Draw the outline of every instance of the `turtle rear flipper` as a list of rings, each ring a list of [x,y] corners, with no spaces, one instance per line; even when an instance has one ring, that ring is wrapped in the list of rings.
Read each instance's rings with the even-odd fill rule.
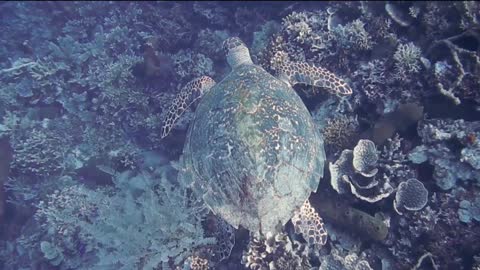
[[[167,137],[171,130],[177,121],[189,106],[199,99],[209,90],[215,85],[215,81],[211,78],[207,76],[203,76],[193,80],[188,83],[181,89],[180,93],[176,96],[165,115],[163,122],[161,138]]]
[[[304,62],[294,62],[284,59],[285,60],[275,63],[274,67],[278,74],[279,78],[293,85],[298,84],[303,84],[326,88],[330,92],[333,94],[346,95],[352,95],[352,90],[345,81],[326,69],[321,67],[317,67]],[[283,55],[278,57],[284,58],[287,56]]]
[[[295,233],[300,233],[304,238],[310,245],[315,245],[318,247],[325,245],[327,241],[327,231],[324,224],[323,219],[319,215],[314,208],[307,199],[300,209],[296,211],[294,215],[291,219],[295,229]]]

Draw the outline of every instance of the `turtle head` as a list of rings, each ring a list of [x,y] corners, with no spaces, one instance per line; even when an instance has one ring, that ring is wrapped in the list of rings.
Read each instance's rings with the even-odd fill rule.
[[[249,50],[245,44],[244,44],[240,38],[236,37],[231,37],[226,39],[223,43],[223,49],[225,53],[228,62],[232,69],[238,66],[245,64],[253,64],[250,55]]]

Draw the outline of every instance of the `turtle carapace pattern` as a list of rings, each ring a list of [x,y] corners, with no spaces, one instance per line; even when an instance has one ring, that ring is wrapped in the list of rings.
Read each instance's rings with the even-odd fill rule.
[[[203,95],[197,107],[188,131],[181,162],[182,166],[179,176],[193,187],[194,192],[201,197],[214,213],[236,228],[240,225],[253,232],[273,232],[279,224],[284,225],[306,202],[311,192],[316,190],[323,173],[325,158],[323,139],[301,99],[291,86],[297,83],[311,84],[316,81],[322,81],[321,86],[339,94],[350,94],[351,90],[344,81],[324,69],[317,69],[305,63],[286,62],[277,79],[252,61],[247,46],[238,38],[228,38],[224,43],[227,61],[233,70],[222,80],[207,90],[202,90]],[[172,122],[165,123],[171,128]]]

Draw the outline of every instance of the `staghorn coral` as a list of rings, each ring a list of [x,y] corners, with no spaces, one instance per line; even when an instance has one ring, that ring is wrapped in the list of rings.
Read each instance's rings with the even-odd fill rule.
[[[470,48],[465,48],[458,44],[465,44],[464,40],[472,39],[478,44],[480,41],[480,35],[476,29],[472,28],[458,35],[451,36],[443,39],[435,40],[427,50],[427,54],[433,54],[439,51],[445,54],[439,61],[435,62],[432,73],[434,78],[433,83],[440,93],[451,99],[457,105],[461,103],[461,99],[470,99],[480,103],[480,96],[476,90],[480,85],[479,73],[480,71],[480,58],[477,50]],[[451,57],[444,58],[448,55]]]
[[[408,14],[404,9],[396,5],[396,3],[389,2],[385,4],[385,10],[392,20],[394,21],[403,27],[407,27],[411,25],[415,17],[410,15],[410,11]],[[410,6],[408,10],[408,11],[413,10],[416,8],[414,6]],[[413,12],[414,15],[417,12]]]
[[[453,25],[447,18],[446,14],[448,14],[447,10],[452,10],[453,6],[452,3],[436,3],[430,2],[426,3],[425,12],[421,19],[423,24],[426,28],[425,34],[431,37],[440,37],[447,34],[451,32]]]
[[[311,43],[314,41],[312,35],[315,30],[321,29],[323,23],[326,23],[326,13],[320,12],[316,13],[312,12],[295,12],[295,11],[283,18],[282,23],[285,30],[289,37],[300,44]]]
[[[404,147],[407,142],[397,133],[391,138],[387,139],[383,147],[380,152],[379,156],[378,167],[384,172],[386,176],[399,182],[411,178],[415,178],[415,171],[412,167],[409,159],[408,158],[408,148]]]
[[[214,25],[222,25],[224,26],[228,24],[229,20],[229,16],[232,16],[227,9],[223,7],[217,3],[213,2],[194,2],[193,7],[193,12],[201,16],[206,19],[210,23]]]
[[[284,50],[290,55],[292,59],[299,60],[305,55],[305,58],[320,65],[328,65],[331,70],[335,72],[339,69],[350,71],[349,65],[354,59],[361,57],[362,53],[355,54],[351,54],[352,51],[363,52],[371,50],[375,42],[365,28],[365,22],[358,18],[347,22],[332,22],[339,18],[337,17],[334,9],[328,11],[320,10],[312,12],[293,12],[283,19],[282,26],[282,35],[285,37],[283,42]]]

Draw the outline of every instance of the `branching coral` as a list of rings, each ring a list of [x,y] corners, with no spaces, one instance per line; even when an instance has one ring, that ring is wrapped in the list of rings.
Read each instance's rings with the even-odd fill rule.
[[[427,53],[433,53],[442,47],[446,47],[451,57],[451,59],[436,62],[433,74],[435,79],[435,85],[439,92],[452,100],[457,105],[461,103],[460,98],[467,99],[472,99],[478,102],[480,101],[480,96],[476,90],[480,85],[479,72],[480,74],[480,57],[478,54],[478,47],[480,43],[480,35],[477,29],[468,29],[464,33],[439,40],[434,41],[427,51]],[[475,40],[477,48],[472,50],[460,46],[462,39],[471,39]],[[456,68],[454,72],[448,62]],[[453,73],[451,76],[449,73]]]
[[[419,47],[411,42],[406,44],[399,44],[393,56],[394,61],[395,59],[396,76],[401,79],[405,78],[412,74],[418,73],[421,68],[420,63],[421,51]]]
[[[194,78],[206,75],[209,76],[214,76],[213,63],[211,59],[204,55],[200,53],[196,53],[190,50],[180,50],[179,52],[172,56],[175,68],[175,72],[178,77],[179,75],[179,81],[185,83],[191,79]]]
[[[23,136],[15,139],[13,144],[14,152],[14,157],[13,168],[19,170],[21,173],[43,177],[59,173],[65,168],[64,163],[64,159],[66,154],[65,143],[65,138],[60,137],[56,134],[48,129],[42,129],[38,128],[32,130],[27,136]]]
[[[198,256],[192,256],[187,259],[188,262],[189,260],[189,266],[190,270],[209,270],[209,265],[208,260]]]
[[[207,28],[202,30],[198,33],[198,37],[194,45],[200,53],[209,57],[214,60],[223,60],[225,56],[222,47],[222,42],[230,36],[228,31],[224,30],[214,30]]]
[[[268,232],[265,237],[258,238],[251,235],[247,251],[243,253],[242,264],[243,264],[250,269],[255,270],[305,270],[310,269],[311,266],[308,260],[308,247],[296,242],[292,243],[288,236],[284,233],[273,234]]]
[[[441,36],[446,34],[444,33],[449,33],[451,29],[452,25],[447,18],[446,14],[448,14],[447,10],[451,10],[453,8],[452,3],[445,3],[439,4],[431,2],[426,3],[425,12],[422,17],[422,21],[427,29],[426,34],[431,37],[434,36]]]
[[[358,130],[358,122],[356,117],[341,115],[335,118],[330,118],[327,122],[322,131],[324,138],[327,150],[331,150],[336,151],[350,147],[353,143],[354,139],[354,135]]]
[[[365,256],[359,256],[355,253],[351,253],[346,255],[345,257],[341,256],[337,250],[334,250],[330,255],[325,258],[327,259],[323,261],[319,269],[320,270],[338,270],[342,269],[349,270],[373,270],[368,261],[363,258]]]
[[[344,25],[339,25],[333,29],[334,37],[338,45],[346,49],[350,48],[354,50],[368,50],[372,48],[373,44],[372,38],[369,34],[365,29],[365,23],[358,19],[355,20]]]
[[[358,70],[356,70],[352,76],[360,78],[362,83],[361,92],[364,93],[368,100],[372,102],[380,101],[386,97],[392,90],[391,88],[385,87],[386,79],[386,71],[385,60],[376,59],[365,63],[361,64]]]
[[[36,216],[47,233],[46,237],[63,255],[62,269],[67,269],[75,264],[79,267],[100,267],[128,269],[136,268],[153,269],[163,264],[173,263],[179,265],[196,247],[213,244],[215,240],[211,238],[205,238],[201,223],[201,216],[204,210],[201,204],[193,204],[185,188],[174,184],[168,173],[160,171],[156,172],[157,178],[148,174],[134,175],[129,171],[115,176],[115,189],[90,190],[82,186],[73,186],[51,195],[48,201],[41,204]]]

